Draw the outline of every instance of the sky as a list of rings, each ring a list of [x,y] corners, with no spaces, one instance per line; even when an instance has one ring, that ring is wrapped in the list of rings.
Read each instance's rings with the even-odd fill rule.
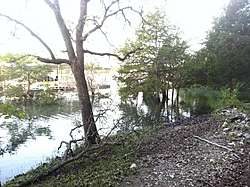
[[[143,6],[144,11],[154,11],[154,6],[163,7],[170,21],[180,27],[183,32],[183,38],[189,41],[192,50],[199,50],[201,47],[200,43],[204,40],[206,33],[212,26],[213,18],[219,16],[222,11],[222,7],[230,0],[159,0],[155,1],[149,0],[127,0],[135,7]],[[42,0],[0,0],[0,13],[6,14],[18,20],[22,21],[43,39],[55,52],[60,57],[63,55],[60,51],[64,50],[64,45],[52,11],[47,6]],[[45,48],[31,36],[26,30],[20,29],[20,27],[15,31],[16,25],[4,19],[0,19],[0,53],[10,52],[25,53],[30,53],[40,55],[49,55]],[[128,27],[124,27],[124,21],[121,19],[117,20],[108,20],[108,21],[104,28],[108,33],[110,42],[119,48],[123,46],[126,37],[133,37],[133,28]],[[102,52],[110,51],[112,49],[106,41],[105,37],[100,32],[96,32],[90,37],[86,45],[92,50]],[[77,20],[78,12],[78,1],[60,0],[62,13],[67,22],[72,22],[73,20]],[[89,13],[97,14],[101,11],[99,0],[92,0],[89,4]],[[139,22],[135,14],[130,15],[132,25],[136,26]],[[111,0],[105,0],[106,2]]]
[[[200,49],[201,45],[198,44],[205,39],[206,33],[212,26],[213,19],[221,14],[223,10],[222,8],[230,1],[228,0],[169,0],[169,6],[167,6],[167,11],[170,18],[173,22],[180,26],[183,31],[184,31],[184,35],[185,39],[190,41],[191,47],[194,51]]]

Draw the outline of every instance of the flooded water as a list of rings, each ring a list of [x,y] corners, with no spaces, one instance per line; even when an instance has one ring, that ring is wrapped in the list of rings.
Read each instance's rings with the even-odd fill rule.
[[[80,109],[76,92],[70,92],[65,94],[66,98],[61,104],[47,106],[25,105],[19,105],[23,109],[27,118],[21,121],[13,118],[7,120],[2,118],[0,125],[0,144],[1,148],[0,163],[0,180],[2,184],[11,179],[16,175],[23,173],[38,166],[42,162],[46,161],[53,156],[60,156],[64,149],[57,150],[62,140],[67,141],[71,139],[69,134],[70,130],[81,123]],[[120,121],[120,129],[134,122],[136,118],[142,116],[150,122],[155,120],[168,121],[174,121],[179,116],[189,117],[191,115],[197,115],[210,112],[215,102],[219,92],[199,91],[195,93],[190,91],[184,91],[180,92],[180,96],[177,100],[175,91],[173,94],[173,100],[170,99],[165,102],[158,105],[152,104],[143,100],[143,94],[139,93],[137,100],[133,100],[125,102],[121,102],[117,93],[117,85],[112,83],[110,89],[102,90],[111,96],[108,98],[95,99],[93,107],[95,116],[96,115],[106,110],[105,115],[97,119],[97,125],[100,135],[104,135],[110,132],[119,119],[124,118]],[[83,133],[82,129],[78,129],[73,135],[75,139],[82,137]],[[169,90],[169,99],[172,95],[172,90]]]

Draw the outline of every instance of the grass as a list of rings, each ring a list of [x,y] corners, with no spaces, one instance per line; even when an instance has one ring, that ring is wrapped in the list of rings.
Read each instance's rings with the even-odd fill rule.
[[[147,134],[144,129],[140,129],[135,133],[127,134],[120,132],[115,136],[109,138],[109,142],[121,137],[127,137],[123,141],[116,145],[109,146],[100,148],[86,153],[83,157],[68,164],[62,167],[61,168],[45,177],[43,180],[31,182],[30,186],[54,187],[58,186],[63,187],[63,186],[68,187],[81,186],[85,187],[110,186],[115,186],[127,175],[132,175],[137,173],[137,169],[130,169],[131,164],[135,161],[136,157],[133,153],[137,146],[141,136]],[[24,174],[18,176],[13,179],[2,186],[6,187],[18,186],[19,183],[24,181],[31,177],[37,176],[43,172],[47,170],[52,166],[59,162],[60,158],[53,158],[47,163],[41,163],[39,167],[31,170]],[[83,146],[77,146],[74,152],[75,155],[85,148]]]

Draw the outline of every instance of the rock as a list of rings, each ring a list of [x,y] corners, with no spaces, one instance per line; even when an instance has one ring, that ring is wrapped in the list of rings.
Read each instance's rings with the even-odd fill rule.
[[[222,125],[223,128],[227,127],[228,123],[225,121]]]
[[[210,163],[214,165],[215,163],[216,165],[216,161],[212,158],[211,160],[210,158]]]
[[[246,140],[250,140],[250,133],[244,133],[243,136]]]
[[[170,178],[174,178],[174,174],[170,174],[169,176]]]
[[[240,114],[236,114],[236,115],[229,117],[229,119],[231,122],[235,122],[235,121],[244,119],[244,117]]]
[[[246,122],[244,125],[245,128],[249,128],[250,126],[249,127],[249,122]]]
[[[243,133],[241,132],[237,132],[236,135],[238,137],[242,137]]]
[[[234,142],[232,142],[228,143],[229,146],[233,146],[234,148],[235,144]]]
[[[130,169],[137,168],[137,166],[134,162],[130,167]]]
[[[224,109],[223,108],[222,113],[229,113],[231,111]]]
[[[230,130],[230,128],[224,128],[223,131],[226,132]]]

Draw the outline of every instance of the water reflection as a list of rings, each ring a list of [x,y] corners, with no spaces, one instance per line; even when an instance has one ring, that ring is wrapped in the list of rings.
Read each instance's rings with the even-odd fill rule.
[[[26,115],[26,119],[20,120],[15,118],[7,119],[1,119],[0,132],[0,148],[2,157],[0,159],[0,180],[2,184],[16,175],[27,171],[31,168],[37,166],[40,162],[44,162],[48,158],[52,156],[61,155],[63,150],[64,149],[58,151],[57,149],[61,141],[65,140],[66,141],[70,140],[69,131],[81,120],[79,102],[76,100],[66,100],[60,104],[47,106],[40,106],[29,104],[18,105],[18,107],[23,109]],[[74,134],[74,138],[82,135],[81,129]]]
[[[58,104],[41,106],[36,105],[32,104],[28,104],[26,103],[21,106],[20,105],[17,107],[21,107],[26,115],[26,118],[48,118],[56,116],[59,114],[63,115],[66,117],[67,117],[71,114],[76,112],[80,110],[79,102],[77,100],[69,101],[71,100],[66,100]]]
[[[186,89],[180,91],[180,96],[181,100],[179,106],[181,108],[189,113],[190,113],[191,116],[196,116],[198,115],[210,113],[214,108],[215,105],[219,98],[220,94],[220,92],[218,91],[202,89]]]
[[[16,152],[20,145],[25,143],[28,139],[32,139],[35,140],[37,136],[47,136],[51,139],[52,138],[51,133],[51,131],[49,127],[43,127],[34,123],[33,120],[30,120],[26,121],[26,123],[17,119],[16,119],[11,122],[12,123],[5,122],[1,124],[0,129],[1,127],[1,132],[5,132],[0,134],[2,135],[1,140],[0,147],[1,145],[0,154],[1,155],[5,154],[3,153],[8,153],[13,154]],[[4,141],[4,139],[6,140],[8,141]],[[1,143],[4,142],[3,144]]]

